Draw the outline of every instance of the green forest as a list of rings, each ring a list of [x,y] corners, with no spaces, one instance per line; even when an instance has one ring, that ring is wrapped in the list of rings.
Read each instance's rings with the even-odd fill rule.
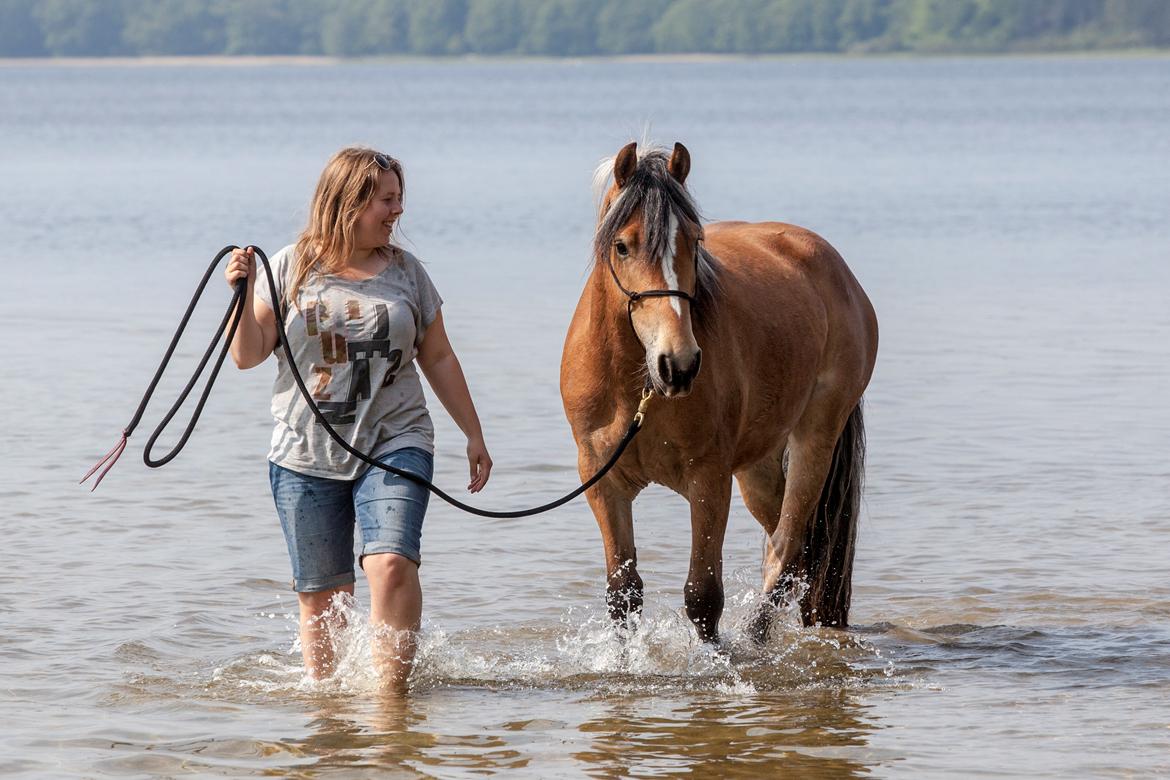
[[[78,57],[184,55],[321,55],[342,57],[401,56],[597,56],[666,53],[987,53],[1167,47],[1170,43],[1170,0],[0,0],[0,57]]]

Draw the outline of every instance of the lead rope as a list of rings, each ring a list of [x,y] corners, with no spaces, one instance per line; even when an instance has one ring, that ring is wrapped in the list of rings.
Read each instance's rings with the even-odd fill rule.
[[[174,459],[189,439],[228,351],[244,309],[247,284],[246,277],[236,283],[232,299],[218,328],[195,372],[168,413],[152,434],[144,451],[144,463],[151,468],[158,468]],[[423,477],[374,460],[370,456],[355,449],[336,432],[316,405],[298,370],[288,342],[282,313],[271,267],[265,252],[253,246],[265,269],[277,326],[279,343],[283,349],[296,384],[317,420],[340,446],[363,462],[421,485],[456,508],[478,516],[494,518],[519,518],[543,513],[567,503],[594,485],[614,466],[628,445],[641,429],[652,393],[648,386],[643,389],[639,406],[624,435],[607,462],[595,475],[568,494],[552,502],[525,510],[497,511],[479,509],[455,499]],[[145,409],[212,274],[222,258],[239,247],[230,245],[223,248],[214,258],[199,284],[160,364],[130,423],[124,428],[119,442],[85,474],[82,484],[96,472],[101,471],[91,489],[95,490],[126,448],[128,439],[140,421]],[[226,327],[227,337],[195,410],[177,445],[161,459],[153,460],[150,456],[151,448],[187,397],[200,376]]]

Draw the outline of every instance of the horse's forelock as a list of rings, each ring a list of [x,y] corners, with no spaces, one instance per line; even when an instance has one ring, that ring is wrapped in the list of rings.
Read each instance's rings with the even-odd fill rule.
[[[702,218],[696,203],[687,190],[669,172],[669,153],[660,147],[640,150],[638,165],[624,186],[601,215],[594,242],[594,262],[603,262],[621,229],[640,211],[647,251],[650,257],[659,258],[670,247],[672,214],[678,221],[701,226]],[[694,314],[699,328],[711,327],[714,319],[709,316],[720,289],[719,262],[699,243],[696,253],[696,294]],[[594,187],[600,207],[613,182],[614,157],[599,164],[594,177]]]
[[[671,245],[672,214],[677,221],[700,225],[702,217],[692,196],[668,171],[670,155],[664,148],[641,148],[636,169],[619,193],[601,215],[594,242],[594,261],[602,260],[622,229],[637,212],[641,212],[646,250],[650,257],[659,258]],[[717,284],[717,264],[712,256],[700,247],[697,256],[699,291],[713,292]],[[600,202],[611,188],[615,158],[607,158],[595,169],[594,190]]]

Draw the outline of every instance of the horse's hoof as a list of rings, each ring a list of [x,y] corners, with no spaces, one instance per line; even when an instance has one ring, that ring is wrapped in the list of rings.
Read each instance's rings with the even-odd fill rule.
[[[632,612],[616,617],[611,614],[611,625],[616,636],[623,644],[628,641],[639,632],[641,617],[640,611],[636,612]]]
[[[717,631],[709,634],[701,634],[700,637],[704,644],[709,645],[717,649],[721,648],[724,644],[720,635]]]
[[[726,659],[731,660],[734,649],[733,643],[724,636],[719,634],[716,638],[713,644],[713,649],[717,655]]]
[[[761,610],[752,621],[748,628],[747,632],[754,644],[761,647],[767,644],[772,623],[772,616],[768,610]]]

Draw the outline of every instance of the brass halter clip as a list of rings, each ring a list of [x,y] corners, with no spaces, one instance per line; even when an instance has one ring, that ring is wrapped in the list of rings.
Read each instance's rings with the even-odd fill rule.
[[[639,429],[644,421],[645,413],[648,407],[650,399],[653,397],[653,390],[648,387],[642,390],[641,399],[638,410],[634,416],[634,423]]]

